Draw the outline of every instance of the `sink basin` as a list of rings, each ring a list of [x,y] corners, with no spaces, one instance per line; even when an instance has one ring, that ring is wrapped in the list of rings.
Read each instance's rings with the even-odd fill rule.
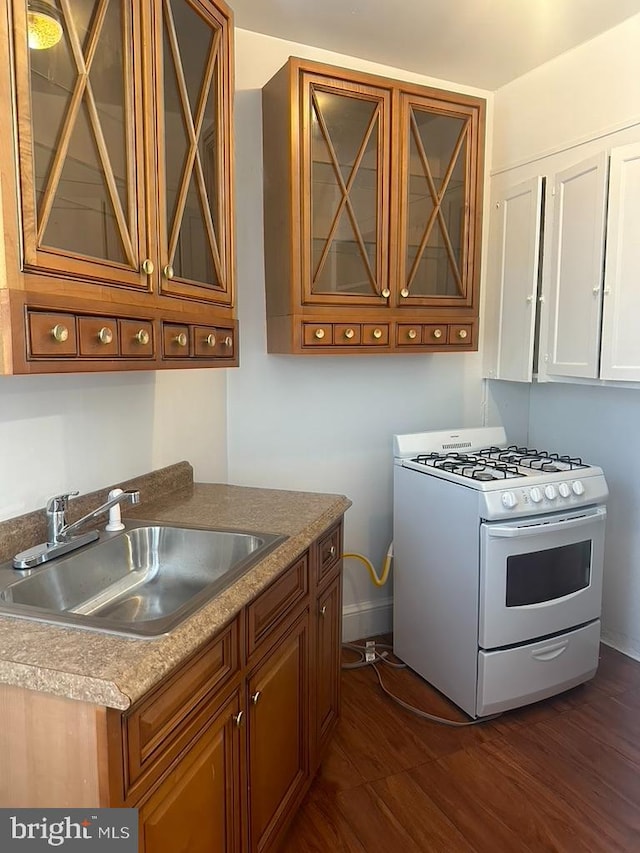
[[[33,619],[140,637],[156,637],[167,633],[217,593],[239,577],[287,537],[271,534],[178,527],[141,522],[119,534],[99,541],[16,577],[17,572],[12,569],[8,581],[0,586],[0,614]]]

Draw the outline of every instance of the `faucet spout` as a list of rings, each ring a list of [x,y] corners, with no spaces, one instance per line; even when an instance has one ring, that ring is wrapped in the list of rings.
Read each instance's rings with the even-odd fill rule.
[[[72,533],[77,530],[88,521],[104,513],[108,512],[109,509],[122,502],[128,501],[133,505],[140,503],[140,493],[136,490],[129,491],[124,491],[110,499],[95,509],[74,522],[70,524],[64,524],[57,532],[57,539],[65,540]]]

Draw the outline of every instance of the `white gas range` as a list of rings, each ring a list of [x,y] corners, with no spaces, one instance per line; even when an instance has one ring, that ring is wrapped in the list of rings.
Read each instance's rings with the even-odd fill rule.
[[[607,487],[602,469],[586,464],[579,458],[508,445],[503,428],[481,428],[394,436],[394,653],[474,718],[537,701],[586,681],[595,674],[598,659]]]

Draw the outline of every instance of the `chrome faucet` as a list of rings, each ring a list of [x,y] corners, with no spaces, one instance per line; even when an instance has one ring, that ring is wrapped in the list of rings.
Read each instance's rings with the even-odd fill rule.
[[[139,503],[140,495],[139,491],[124,491],[108,500],[97,508],[71,523],[67,523],[66,514],[70,497],[78,495],[78,491],[54,496],[47,502],[46,511],[48,530],[48,542],[39,544],[16,555],[13,560],[13,567],[17,569],[30,569],[98,539],[99,534],[96,529],[76,535],[72,534],[89,520],[106,512],[118,503],[129,500],[134,505]]]

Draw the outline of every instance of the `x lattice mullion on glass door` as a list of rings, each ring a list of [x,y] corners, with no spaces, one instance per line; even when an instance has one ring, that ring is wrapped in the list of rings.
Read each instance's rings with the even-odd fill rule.
[[[86,57],[83,51],[73,19],[69,0],[61,0],[61,6],[74,60],[77,68],[78,75],[63,126],[43,197],[39,218],[37,238],[38,246],[42,243],[53,205],[73,132],[83,100],[86,96],[87,110],[110,198],[123,246],[129,262],[132,266],[136,264],[136,257],[127,220],[123,211],[102,128],[89,75],[102,30],[110,0],[100,0],[87,41]]]
[[[373,291],[378,292],[376,277],[371,267],[364,242],[357,221],[349,195],[372,133],[380,117],[380,104],[374,110],[370,121],[367,127],[346,184],[343,178],[335,149],[332,143],[328,129],[317,101],[315,91],[312,91],[312,103],[319,125],[330,155],[332,165],[342,196],[338,204],[323,250],[313,277],[314,282],[318,280],[330,251],[331,243],[338,227],[340,217],[346,206],[347,211]]]
[[[457,140],[439,192],[436,187],[426,153],[413,111],[410,112],[411,130],[423,170],[434,205],[428,220],[405,286],[410,289],[431,234],[436,218],[438,220],[452,271],[460,294],[464,296],[464,289],[461,275],[442,212],[441,207],[459,155],[468,133],[470,125],[469,119],[464,124]]]
[[[165,22],[177,80],[178,88],[189,144],[181,182],[177,196],[175,215],[169,239],[168,262],[172,262],[178,245],[181,225],[192,175],[195,169],[196,183],[208,241],[216,271],[218,281],[224,281],[221,259],[210,209],[203,169],[198,144],[202,130],[209,91],[214,77],[216,61],[220,58],[221,30],[215,32],[208,58],[198,102],[195,112],[195,122],[191,111],[187,85],[184,74],[171,6],[171,0],[164,0]]]

